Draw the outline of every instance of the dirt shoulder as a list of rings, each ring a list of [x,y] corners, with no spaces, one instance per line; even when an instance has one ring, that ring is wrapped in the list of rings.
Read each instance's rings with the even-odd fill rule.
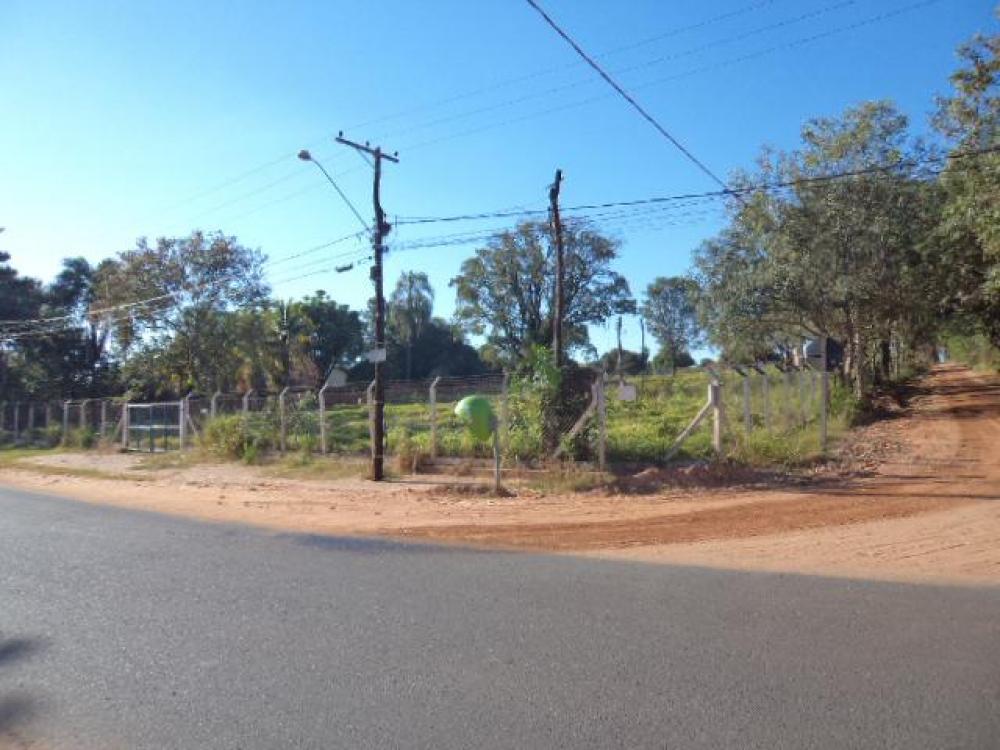
[[[64,453],[24,459],[0,470],[0,482],[95,502],[215,520],[245,522],[275,529],[335,534],[371,534],[496,547],[582,554],[633,560],[884,579],[999,585],[1000,573],[1000,468],[996,446],[1000,437],[1000,384],[961,368],[945,367],[935,370],[914,393],[898,418],[880,422],[856,434],[850,449],[865,456],[866,475],[833,474],[801,486],[784,485],[710,489],[647,487],[645,494],[614,494],[606,492],[540,493],[521,481],[513,498],[494,498],[477,491],[475,480],[421,475],[377,485],[354,476],[331,479],[286,478],[265,468],[228,464],[149,466],[141,457],[120,454]]]

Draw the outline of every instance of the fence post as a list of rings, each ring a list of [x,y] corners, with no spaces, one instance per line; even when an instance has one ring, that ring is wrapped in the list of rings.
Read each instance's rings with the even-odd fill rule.
[[[100,415],[99,436],[102,441],[106,438],[107,419],[107,403],[106,399],[101,399],[100,404]]]
[[[27,419],[27,429],[29,434],[34,431],[35,427],[35,402],[29,402],[28,406]]]
[[[123,400],[122,407],[122,413],[121,422],[122,428],[121,432],[122,438],[122,449],[127,451],[129,446],[129,402],[127,398]]]
[[[325,415],[326,409],[325,396],[326,390],[329,386],[325,384],[319,389],[318,396],[318,404],[321,454],[326,455],[328,452],[328,447],[327,428]]]
[[[63,445],[66,445],[68,440],[69,420],[69,411],[70,401],[66,399],[63,403],[63,420],[62,439]]]
[[[437,375],[432,382],[429,388],[430,429],[431,433],[430,442],[430,456],[433,461],[437,458],[437,449],[438,445],[437,438],[436,398],[437,388],[441,377]]]
[[[186,432],[186,424],[187,410],[189,405],[188,398],[190,394],[188,394],[182,398],[178,405],[179,427],[179,450],[182,451],[185,449]]]
[[[14,402],[13,407],[13,425],[14,441],[15,443],[19,440],[20,426],[19,414],[20,408],[20,402]]]
[[[606,425],[606,410],[605,387],[604,377],[602,373],[595,382],[598,425],[598,467],[600,471],[604,471],[606,467],[606,444],[607,440]]]
[[[286,451],[287,427],[286,404],[286,395],[289,390],[287,385],[279,394],[279,409],[280,431],[280,449],[283,455]]]
[[[247,415],[249,410],[249,400],[254,393],[254,389],[250,387],[244,394],[242,398],[242,411],[244,419]]]
[[[217,414],[217,407],[218,399],[221,394],[221,391],[216,390],[213,394],[210,401],[210,418],[214,420]]]
[[[749,372],[743,378],[743,416],[745,432],[748,437],[751,435],[752,429],[751,402],[751,385]]]
[[[721,457],[722,453],[722,437],[724,413],[724,405],[722,395],[722,382],[716,379],[711,382],[709,386],[709,399],[712,405],[713,411],[713,428],[712,441],[713,449],[717,457]]]

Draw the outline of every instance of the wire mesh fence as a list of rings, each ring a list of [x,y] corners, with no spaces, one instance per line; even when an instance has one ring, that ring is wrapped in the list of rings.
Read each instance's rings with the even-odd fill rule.
[[[765,448],[769,440],[788,439],[820,441],[824,420],[824,375],[812,369],[786,370],[753,366],[721,370],[694,368],[667,375],[612,378],[592,370],[578,369],[563,401],[571,407],[547,413],[544,399],[529,384],[501,373],[472,377],[442,377],[426,380],[388,382],[385,387],[385,455],[404,467],[418,461],[491,458],[493,445],[475,439],[454,410],[465,396],[484,396],[493,406],[503,455],[508,463],[560,460],[646,464],[664,463],[674,457],[693,458],[743,454]],[[192,394],[169,405],[128,403],[120,398],[57,401],[0,402],[0,444],[89,446],[102,441],[130,449],[172,450],[199,444],[234,457],[254,457],[267,452],[361,456],[371,455],[372,384],[355,382],[321,389],[287,388],[279,392]]]

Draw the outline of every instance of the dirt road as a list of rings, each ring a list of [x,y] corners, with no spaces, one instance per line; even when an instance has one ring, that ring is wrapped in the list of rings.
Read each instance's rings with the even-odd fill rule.
[[[1000,585],[1000,382],[951,366],[937,369],[916,389],[901,416],[866,429],[860,443],[890,442],[900,448],[869,477],[816,481],[803,486],[704,489],[648,488],[644,494],[576,493],[542,494],[522,485],[511,499],[491,498],[473,491],[467,479],[415,477],[378,485],[358,479],[316,481],[275,477],[263,469],[230,464],[205,464],[156,470],[137,469],[138,457],[123,455],[64,454],[46,457],[36,472],[14,469],[0,470],[0,481],[93,501],[211,519],[244,521],[273,528],[339,534],[372,534],[450,542],[732,568],[811,573],[881,579]],[[99,469],[105,476],[72,476],[81,469]]]

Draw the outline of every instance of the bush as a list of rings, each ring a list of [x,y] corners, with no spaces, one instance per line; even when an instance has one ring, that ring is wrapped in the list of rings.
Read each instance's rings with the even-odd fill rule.
[[[245,418],[241,415],[224,415],[208,421],[203,432],[202,443],[205,449],[221,457],[242,460],[248,463],[254,463],[259,460],[261,453],[274,446],[273,431],[266,420]]]
[[[64,447],[83,449],[89,449],[96,446],[98,439],[98,433],[89,427],[70,429],[64,441]]]

